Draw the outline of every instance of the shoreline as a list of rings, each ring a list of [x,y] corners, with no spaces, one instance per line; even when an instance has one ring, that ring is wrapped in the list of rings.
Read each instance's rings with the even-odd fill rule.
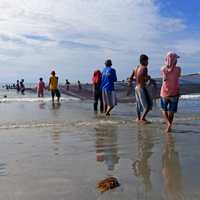
[[[93,88],[92,84],[85,83],[87,84],[81,84],[81,88],[80,90],[77,84],[71,84],[68,91],[67,88],[65,85],[60,85],[59,88],[61,93],[68,96],[78,98],[82,100],[93,100]],[[180,79],[180,95],[195,94],[196,94],[200,93],[200,88],[199,90],[200,82],[200,74],[196,72],[196,74],[183,75]],[[116,82],[115,85],[115,89],[117,97],[119,103],[130,103],[135,102],[135,98],[134,93],[135,83],[133,82],[131,86],[128,86],[128,82],[123,81],[121,82]],[[147,88],[153,99],[157,99],[160,98],[160,90],[162,82],[162,78],[155,78],[156,83],[156,87],[152,84],[150,84]],[[27,91],[31,92],[36,93],[36,89],[35,88],[27,87],[26,90]]]

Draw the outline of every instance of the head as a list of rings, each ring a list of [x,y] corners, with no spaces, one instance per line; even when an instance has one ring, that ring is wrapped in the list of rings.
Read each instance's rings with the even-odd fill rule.
[[[43,81],[43,78],[38,79],[41,81]]]
[[[17,83],[19,83],[19,80],[17,80]]]
[[[111,67],[112,66],[112,62],[111,59],[109,59],[105,61],[105,66],[107,67]]]
[[[94,75],[101,74],[101,71],[99,70],[95,70],[94,73]]]
[[[144,66],[148,66],[148,59],[149,59],[147,55],[143,54],[141,55],[140,56],[140,64]]]
[[[165,58],[165,65],[169,68],[174,68],[172,67],[176,66],[177,62],[177,60],[179,57],[176,53],[172,52],[168,52]]]
[[[53,76],[55,76],[56,73],[54,72],[56,71],[52,71],[51,74]]]

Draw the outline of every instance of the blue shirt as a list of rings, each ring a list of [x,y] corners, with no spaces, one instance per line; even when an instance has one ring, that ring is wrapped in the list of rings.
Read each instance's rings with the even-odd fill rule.
[[[114,82],[118,81],[117,80],[116,72],[115,69],[114,69],[110,67],[105,67],[102,72],[102,76],[101,85],[102,90],[104,90],[113,91],[114,89]]]

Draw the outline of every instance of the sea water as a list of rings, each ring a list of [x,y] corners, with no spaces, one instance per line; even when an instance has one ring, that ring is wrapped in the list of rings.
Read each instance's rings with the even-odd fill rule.
[[[172,135],[164,134],[165,125],[160,113],[159,101],[155,102],[153,110],[148,117],[152,124],[144,125],[138,125],[135,121],[135,103],[125,104],[118,104],[113,111],[111,117],[106,117],[101,114],[93,114],[93,101],[82,101],[78,99],[62,95],[60,104],[51,104],[50,92],[46,92],[44,98],[37,98],[36,94],[26,92],[24,96],[14,90],[0,90],[0,200],[33,200],[37,199],[46,200],[66,200],[123,199],[147,200],[176,199],[196,200],[200,199],[200,180],[199,176],[200,156],[199,146],[200,138],[200,97],[191,95],[181,97],[179,105],[179,111],[176,115]],[[98,182],[112,175],[118,179],[121,187],[102,193],[95,188]]]

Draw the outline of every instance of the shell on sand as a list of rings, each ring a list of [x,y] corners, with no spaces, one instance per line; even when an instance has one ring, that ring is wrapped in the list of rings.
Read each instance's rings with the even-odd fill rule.
[[[107,191],[111,189],[113,189],[120,186],[119,182],[118,182],[117,178],[113,177],[108,177],[110,178],[107,178],[103,180],[98,183],[97,184],[97,188],[101,193],[102,191],[102,193]]]

